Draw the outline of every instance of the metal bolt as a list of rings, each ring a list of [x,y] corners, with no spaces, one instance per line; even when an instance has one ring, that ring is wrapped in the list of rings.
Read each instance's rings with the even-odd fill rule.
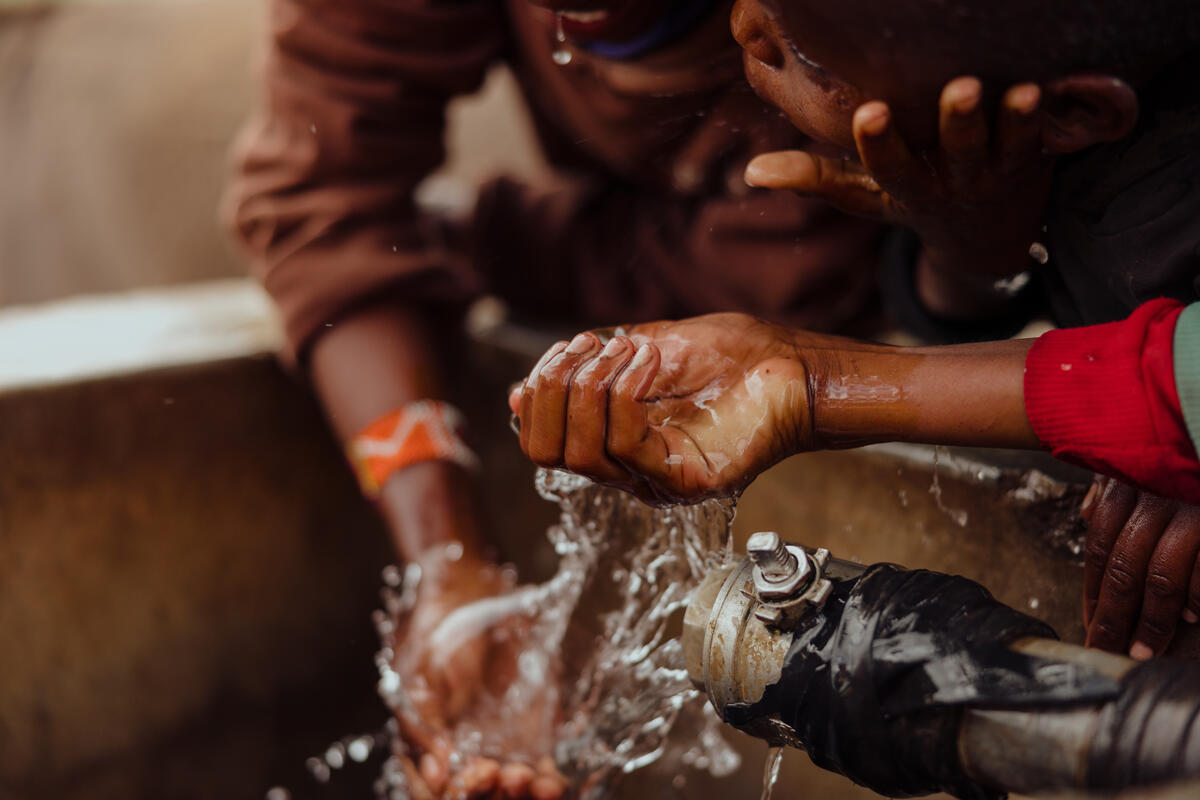
[[[765,578],[772,582],[782,581],[792,576],[800,567],[797,557],[789,551],[777,533],[772,531],[756,532],[747,541],[747,552]]]

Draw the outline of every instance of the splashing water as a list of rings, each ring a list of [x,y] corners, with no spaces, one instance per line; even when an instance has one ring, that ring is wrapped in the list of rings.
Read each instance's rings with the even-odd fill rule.
[[[764,766],[763,787],[760,800],[771,800],[774,788],[778,780],[782,763],[783,753],[783,747],[770,747],[768,751]]]
[[[465,607],[453,613],[495,632],[516,654],[510,682],[494,695],[473,698],[469,717],[451,731],[460,757],[519,758],[534,764],[538,757],[551,752],[560,770],[584,789],[583,797],[600,797],[614,778],[663,760],[672,773],[689,767],[723,777],[737,769],[740,760],[721,736],[721,723],[688,678],[678,634],[689,596],[709,570],[733,558],[729,529],[734,513],[733,500],[711,500],[691,506],[660,509],[647,506],[626,494],[565,473],[540,469],[535,483],[542,497],[560,506],[560,521],[546,532],[561,562],[551,580]],[[384,587],[386,609],[375,617],[384,644],[377,658],[380,694],[400,717],[415,712],[400,674],[393,667],[398,626],[413,606],[420,572],[411,566],[395,588]],[[407,798],[403,769],[394,756],[385,767],[379,793],[386,798]]]
[[[943,500],[939,474],[939,452],[945,449],[936,445],[933,449],[932,466],[932,480],[929,492],[934,498],[936,507],[960,527],[967,527],[969,516],[966,509],[958,508],[952,508],[946,505]]]

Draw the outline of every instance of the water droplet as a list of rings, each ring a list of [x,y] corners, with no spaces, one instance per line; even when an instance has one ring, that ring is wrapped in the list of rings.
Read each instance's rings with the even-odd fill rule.
[[[374,747],[374,741],[372,737],[366,736],[360,736],[350,742],[347,746],[347,754],[352,761],[359,763],[366,761]]]
[[[371,755],[371,751],[374,750],[374,740],[369,736],[359,736],[359,739],[353,739],[346,747],[346,753],[353,762],[361,764]]]
[[[555,41],[556,45],[552,54],[552,59],[554,63],[560,66],[565,66],[571,63],[573,56],[567,44],[567,39],[563,25],[563,13],[556,13],[555,16],[556,23],[555,28]]]
[[[345,763],[345,748],[339,741],[330,746],[326,751],[324,755],[324,759],[326,764],[333,769],[339,769],[343,767]]]
[[[312,757],[305,760],[305,766],[316,781],[323,784],[328,782],[331,777],[331,772],[329,766],[322,760],[318,758]]]
[[[290,792],[285,788],[276,786],[278,787],[273,787],[266,792],[265,800],[291,800]]]

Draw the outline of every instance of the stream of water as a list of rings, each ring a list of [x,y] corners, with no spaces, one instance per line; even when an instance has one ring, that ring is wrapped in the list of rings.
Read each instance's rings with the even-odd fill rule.
[[[470,715],[451,730],[461,757],[526,758],[530,763],[550,752],[560,770],[590,797],[601,797],[616,777],[661,761],[669,775],[685,776],[689,768],[722,777],[738,769],[738,757],[722,738],[720,721],[687,676],[678,632],[690,594],[708,571],[732,558],[730,528],[735,506],[732,500],[712,500],[692,506],[654,509],[619,491],[603,488],[566,473],[543,470],[537,476],[538,493],[561,508],[560,521],[546,532],[560,560],[556,574],[544,584],[523,587],[500,599],[484,601],[461,613],[475,614],[519,653],[511,678],[500,692],[473,699]],[[411,607],[419,577],[411,573],[385,594],[387,611],[377,618],[383,645],[378,658],[380,694],[399,716],[414,713],[401,675],[393,668],[398,624]],[[378,790],[388,800],[407,797],[403,771],[394,756],[387,764]]]

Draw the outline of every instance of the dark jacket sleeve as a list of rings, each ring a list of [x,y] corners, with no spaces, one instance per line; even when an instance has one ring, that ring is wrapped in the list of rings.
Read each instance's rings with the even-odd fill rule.
[[[235,175],[227,194],[224,213],[259,278],[281,310],[292,355],[302,352],[322,326],[367,297],[387,290],[421,303],[462,304],[476,289],[476,279],[462,255],[446,245],[438,225],[417,215],[412,194],[417,184],[443,161],[444,106],[452,97],[475,90],[504,45],[506,27],[501,4],[486,0],[271,0],[270,41],[264,68],[264,94],[259,111],[243,132],[235,151]]]

